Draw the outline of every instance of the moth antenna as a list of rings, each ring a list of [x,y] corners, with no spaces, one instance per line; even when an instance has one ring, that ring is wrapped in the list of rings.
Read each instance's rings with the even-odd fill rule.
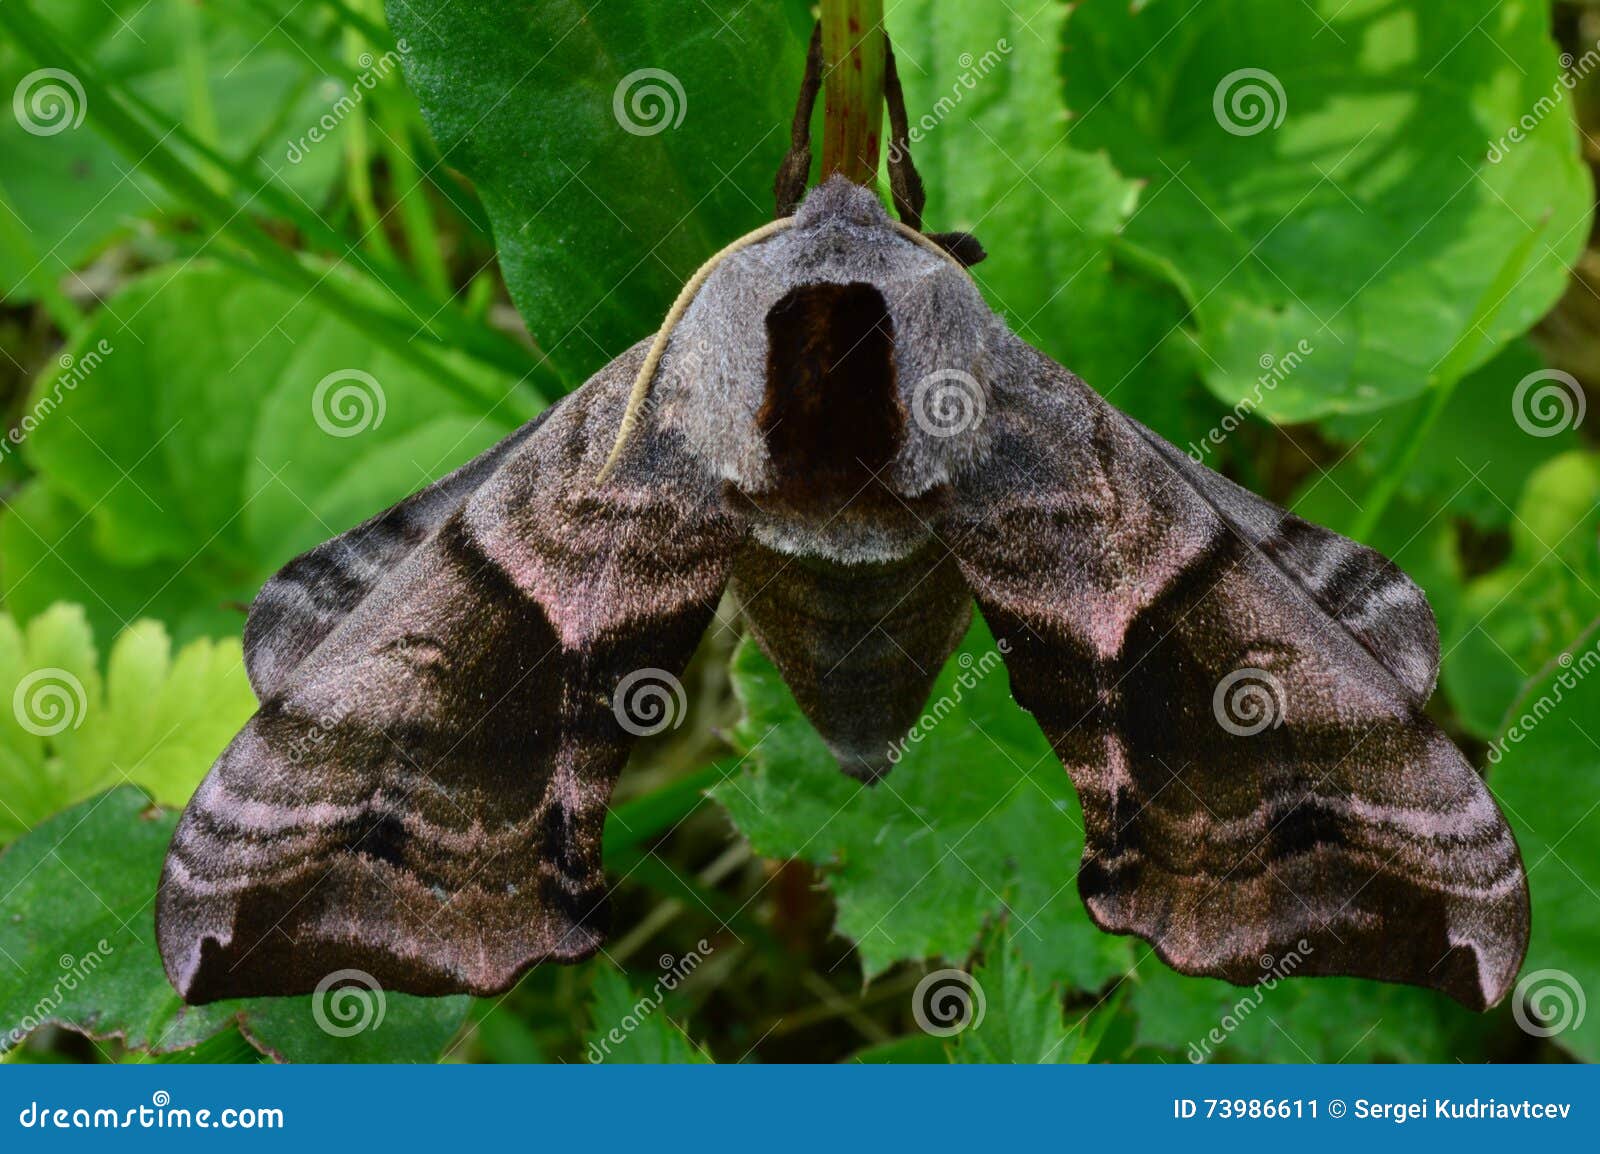
[[[704,283],[726,258],[792,227],[794,218],[790,216],[777,219],[735,240],[709,258],[685,284],[670,308],[648,351],[646,358],[633,384],[615,441],[597,477],[597,483],[607,479],[618,461],[647,401],[652,381],[674,329]]]
[[[773,183],[777,218],[793,216],[804,196],[811,168],[810,122],[823,77],[823,56],[821,40],[821,24],[818,20],[814,25],[808,50],[806,67],[791,126],[791,144]]]
[[[888,151],[888,164],[892,197],[897,213],[902,221],[920,232],[923,225],[922,215],[926,197],[923,184],[911,157],[907,111],[892,46],[885,35],[885,98],[891,130],[891,145]]]
[[[949,250],[927,235],[902,221],[891,219],[890,224],[902,235],[924,249],[939,256],[961,271],[970,279],[973,279],[969,267]]]

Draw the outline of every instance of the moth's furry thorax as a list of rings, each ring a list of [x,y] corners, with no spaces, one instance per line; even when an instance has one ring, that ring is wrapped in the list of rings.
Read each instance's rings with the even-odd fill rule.
[[[730,256],[709,278],[673,333],[652,396],[650,419],[682,435],[692,451],[752,502],[758,539],[780,552],[854,563],[900,559],[923,545],[928,535],[916,508],[934,501],[953,477],[980,466],[989,452],[984,416],[992,406],[991,382],[1008,347],[1004,323],[990,310],[965,270],[900,233],[871,192],[836,177],[813,191],[797,212],[793,229]],[[784,358],[771,342],[775,309],[824,286],[862,286],[825,309],[813,308],[807,324],[877,332],[884,353],[881,379],[869,380],[861,361],[872,351],[844,341],[830,352]],[[801,410],[809,414],[804,431],[816,461],[836,460],[859,449],[862,481],[842,497],[827,483],[808,501],[773,452],[776,441],[798,454],[796,421]],[[860,389],[883,389],[899,426],[893,444],[862,444]],[[851,316],[852,310],[881,310],[882,317]],[[784,410],[787,426],[772,426],[776,411]],[[788,335],[803,343],[791,323]]]

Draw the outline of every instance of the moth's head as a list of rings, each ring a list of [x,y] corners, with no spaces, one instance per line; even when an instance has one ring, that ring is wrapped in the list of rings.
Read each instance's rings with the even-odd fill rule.
[[[935,501],[954,474],[981,464],[987,453],[992,361],[1002,347],[1003,323],[988,308],[964,267],[894,223],[872,193],[837,176],[810,192],[787,231],[731,255],[712,273],[673,332],[655,385],[652,418],[680,432],[699,455],[758,509],[756,532],[775,547],[861,561],[901,555],[926,538],[915,507]]]

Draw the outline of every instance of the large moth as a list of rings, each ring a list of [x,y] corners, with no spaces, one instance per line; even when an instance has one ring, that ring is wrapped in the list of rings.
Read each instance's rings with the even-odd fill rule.
[[[292,561],[261,590],[246,625],[246,663],[262,708],[220,757],[176,828],[158,901],[159,944],[170,979],[188,1001],[310,991],[332,970],[359,968],[392,990],[496,995],[537,962],[585,959],[602,944],[607,901],[600,842],[609,796],[634,739],[612,707],[619,685],[642,668],[680,674],[726,591],[846,773],[869,783],[883,773],[978,605],[1004,650],[1015,698],[1035,716],[1078,789],[1087,833],[1082,863],[1059,863],[1101,928],[1142,936],[1176,970],[1248,984],[1263,977],[1259,958],[1297,949],[1300,974],[1348,974],[1433,987],[1476,1009],[1498,1002],[1515,978],[1529,934],[1527,885],[1513,836],[1477,774],[1424,713],[1439,667],[1438,633],[1423,593],[1384,556],[1290,514],[1197,464],[1011,332],[970,278],[971,239],[926,237],[902,168],[894,185],[913,222],[891,218],[872,193],[836,177],[812,191],[794,213],[725,249],[687,287],[662,328],[494,449],[398,505]],[[1243,670],[1277,686],[1274,726],[1225,725],[1215,706]]]

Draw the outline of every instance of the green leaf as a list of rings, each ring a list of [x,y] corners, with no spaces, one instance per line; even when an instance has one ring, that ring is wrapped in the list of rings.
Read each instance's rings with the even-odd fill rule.
[[[384,991],[358,981],[334,985],[325,996],[254,999],[241,1003],[240,1030],[253,1046],[276,1061],[308,1063],[435,1063],[465,1022],[471,1001],[467,996],[424,998]]]
[[[389,24],[411,46],[404,69],[443,154],[472,179],[492,221],[504,277],[541,350],[572,386],[653,329],[694,269],[731,240],[770,219],[772,179],[785,150],[810,27],[806,5],[795,1],[714,8],[695,0],[615,0],[602,6],[563,0],[534,4],[466,0],[441,6],[389,0]]]
[[[1215,980],[1184,977],[1164,967],[1151,953],[1140,963],[1130,1002],[1137,1016],[1138,1042],[1192,1061],[1314,1062],[1321,1063],[1388,1061],[1433,1062],[1487,1060],[1480,1018],[1437,993],[1408,987],[1344,978],[1287,978],[1248,989]],[[1293,973],[1274,958],[1263,974]]]
[[[1192,350],[1180,326],[1188,308],[1162,275],[1147,275],[1117,254],[1116,239],[1136,209],[1142,183],[1119,174],[1104,151],[1084,152],[1070,145],[1058,71],[1067,4],[1051,3],[1024,10],[1003,4],[976,4],[949,0],[890,0],[885,9],[912,125],[911,154],[928,187],[927,228],[972,230],[982,239],[990,256],[972,271],[989,301],[1024,338],[1077,372],[1128,412],[1180,443],[1205,431],[1204,404],[1194,405],[1199,387]]]
[[[711,1060],[667,1015],[661,1004],[665,995],[659,983],[653,991],[643,994],[636,993],[621,972],[609,966],[598,966],[595,972],[590,1010],[591,1028],[587,1038],[586,1058],[591,1062],[613,1064],[704,1064]]]
[[[236,631],[240,621],[221,612],[223,602],[249,601],[266,577],[297,553],[363,520],[491,445],[511,429],[509,416],[462,401],[409,361],[382,348],[305,297],[227,267],[195,263],[142,278],[117,295],[69,348],[70,368],[54,368],[34,384],[24,451],[43,488],[8,507],[0,533],[0,564],[7,603],[24,619],[62,596],[82,601],[102,632],[144,612],[158,612],[182,638],[201,632]],[[496,377],[496,393],[510,384]]]
[[[50,23],[112,79],[171,118],[198,127],[193,92],[183,61],[197,60],[217,136],[212,143],[234,159],[261,159],[261,180],[274,179],[315,204],[338,175],[341,158],[337,144],[309,152],[303,163],[285,164],[286,145],[327,114],[341,93],[300,51],[269,35],[229,0],[197,6],[176,0],[54,0],[44,10]],[[41,95],[35,132],[13,115],[0,116],[0,153],[9,161],[0,172],[0,192],[18,215],[20,243],[0,247],[0,296],[10,296],[35,276],[59,279],[116,235],[128,232],[138,219],[155,215],[167,198],[153,181],[133,167],[92,126],[92,113],[77,127],[69,127],[82,105],[69,86],[56,82],[67,103],[55,106]],[[0,43],[0,89],[10,95],[43,65],[7,43]],[[44,92],[50,78],[36,78],[22,90],[29,95]]]
[[[1490,363],[1462,380],[1424,441],[1411,469],[1402,480],[1397,495],[1444,517],[1465,517],[1485,529],[1503,529],[1513,520],[1513,505],[1531,473],[1547,460],[1577,445],[1576,430],[1563,428],[1549,436],[1529,436],[1514,423],[1513,395],[1518,383],[1544,368],[1539,355],[1526,341],[1515,341]],[[1348,455],[1349,467],[1335,470],[1338,483],[1359,501],[1376,481],[1378,470],[1392,459],[1399,440],[1428,401],[1426,396],[1377,413],[1340,415],[1323,422],[1327,433],[1356,449]],[[1330,524],[1347,524],[1354,514],[1346,507]]]
[[[226,1027],[238,1010],[233,1005],[186,1008],[167,982],[155,944],[153,899],[176,816],[153,810],[139,790],[124,786],[52,818],[0,855],[0,1045],[0,1050],[14,1045],[40,1024],[59,1023],[98,1039],[116,1038],[135,1049],[165,1051],[189,1047]]]
[[[947,1051],[942,1039],[920,1032],[867,1047],[853,1054],[849,1060],[857,1063],[893,1065],[910,1064],[942,1064],[948,1061]]]
[[[1600,1061],[1600,1014],[1591,1003],[1584,1014],[1585,991],[1592,995],[1600,986],[1600,803],[1600,642],[1599,623],[1575,640],[1528,684],[1513,705],[1492,747],[1490,783],[1517,837],[1527,870],[1534,913],[1530,948],[1515,998],[1524,999],[1524,1016],[1531,1026],[1584,1061]]]
[[[1090,923],[1076,892],[1075,876],[1083,845],[1080,811],[1068,777],[1035,723],[1010,697],[1005,667],[985,626],[979,621],[938,679],[925,712],[929,736],[909,744],[895,769],[875,787],[864,787],[843,775],[770,663],[748,639],[733,658],[733,685],[746,710],[737,737],[751,751],[743,770],[713,791],[758,851],[773,858],[803,858],[823,869],[838,908],[837,931],[855,941],[868,979],[902,959],[966,957],[987,921],[1009,903],[1022,953],[1043,981],[1095,990],[1126,969],[1133,955],[1128,940],[1103,934]]]
[[[1106,149],[1121,171],[1151,182],[1124,242],[1172,272],[1193,306],[1207,384],[1227,404],[1251,395],[1263,356],[1280,356],[1306,339],[1315,352],[1261,402],[1261,414],[1283,422],[1371,409],[1419,395],[1470,325],[1488,286],[1523,239],[1543,225],[1547,239],[1492,317],[1470,370],[1527,328],[1554,304],[1586,239],[1592,204],[1589,176],[1576,147],[1572,103],[1560,81],[1547,4],[1468,0],[1442,5],[1426,0],[1217,1],[1200,10],[1182,0],[1087,0],[1072,7],[1063,58],[1074,145]],[[1538,122],[1518,144],[1495,144],[1526,116]]]
[[[952,1061],[962,1063],[1061,1064],[1075,1056],[1074,1034],[1065,1024],[1060,993],[1038,978],[1019,953],[1009,926],[993,934],[986,960],[972,973],[970,999],[983,998],[983,1013],[980,1019],[972,1002],[970,1023],[955,1036],[951,1054]]]
[[[1510,528],[1512,552],[1504,565],[1469,584],[1457,613],[1444,632],[1444,647],[1449,654],[1442,671],[1442,682],[1468,730],[1485,738],[1498,730],[1506,710],[1525,682],[1600,612],[1600,552],[1595,513],[1600,506],[1600,457],[1575,450],[1548,462],[1529,477]]]
[[[322,1000],[311,997],[235,1001],[186,1008],[167,982],[155,944],[153,904],[165,852],[178,817],[175,812],[153,808],[139,790],[123,786],[54,817],[0,855],[0,1039],[0,1051],[15,1044],[41,1023],[57,1023],[99,1039],[118,1038],[131,1048],[166,1053],[194,1046],[236,1021],[258,1050],[284,1061],[432,1061],[461,1026],[470,998],[430,999],[378,993],[368,1005],[383,1004],[383,1015],[361,1018],[359,1007],[332,993]],[[367,1026],[344,1037],[328,1031],[351,1031],[365,1019]]]
[[[103,677],[92,632],[82,607],[57,603],[19,630],[9,615],[0,616],[0,843],[13,838],[50,814],[124,781],[141,786],[160,802],[176,805],[184,803],[231,737],[255,709],[237,640],[195,640],[174,656],[165,627],[154,621],[135,622],[113,642]]]

